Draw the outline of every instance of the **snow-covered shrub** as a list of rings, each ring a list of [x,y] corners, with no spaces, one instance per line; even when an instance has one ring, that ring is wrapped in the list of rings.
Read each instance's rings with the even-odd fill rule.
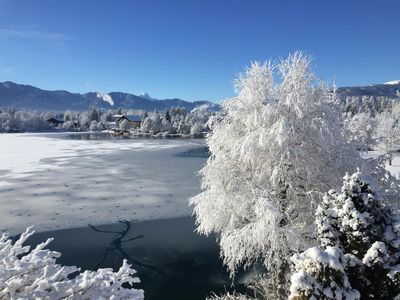
[[[392,299],[400,294],[400,225],[398,217],[387,207],[383,203],[372,190],[369,184],[363,179],[360,172],[345,176],[341,193],[337,193],[333,190],[326,194],[323,201],[318,207],[316,214],[317,235],[321,248],[312,248],[314,252],[319,254],[309,260],[318,262],[329,249],[337,249],[340,264],[345,274],[341,273],[340,278],[348,280],[350,286],[358,291],[362,299]],[[296,271],[292,277],[292,294],[296,295],[301,286],[308,284],[311,280],[315,283],[309,289],[312,293],[319,292],[320,287],[324,286],[323,271],[310,272],[305,261],[307,255],[303,253],[294,257]],[[301,277],[306,272],[310,278]]]
[[[360,299],[360,295],[358,291],[352,288],[350,284],[347,276],[344,270],[343,263],[344,258],[340,248],[327,246],[325,250],[317,247],[310,248],[301,254],[297,254],[292,257],[292,262],[294,263],[295,271],[291,278],[291,284],[289,300],[306,300],[310,299],[329,300],[345,299],[346,300],[355,300]]]
[[[138,277],[132,277],[136,273],[125,259],[119,271],[115,272],[111,269],[100,269],[96,271],[86,271],[76,274],[80,269],[74,266],[62,266],[56,263],[56,259],[62,254],[52,250],[44,249],[52,240],[51,238],[32,249],[28,246],[23,245],[26,241],[34,232],[30,226],[14,243],[5,233],[0,239],[0,299],[18,299],[22,300],[37,299],[133,299],[139,300],[144,298],[144,291],[132,288],[133,284],[140,282]],[[127,289],[126,285],[132,287]]]

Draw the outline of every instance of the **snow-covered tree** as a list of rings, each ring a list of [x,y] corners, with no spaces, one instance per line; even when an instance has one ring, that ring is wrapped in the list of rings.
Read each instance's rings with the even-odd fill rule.
[[[314,295],[322,292],[338,296],[338,288],[342,296],[344,291],[348,290],[353,291],[357,290],[360,295],[361,299],[393,299],[400,294],[400,221],[390,208],[385,206],[383,199],[379,199],[370,186],[362,177],[361,172],[357,172],[352,175],[345,175],[341,194],[332,190],[325,196],[323,201],[318,207],[316,214],[317,235],[321,248],[314,247],[299,255],[294,255],[295,271],[292,277],[292,284],[291,291],[292,299],[311,299],[309,298],[295,298],[300,295]],[[328,258],[336,258],[336,265],[335,270],[340,271],[326,280],[327,265],[315,268],[315,265],[319,265]],[[353,299],[350,295],[340,299]],[[338,299],[336,298],[323,298],[315,297],[319,299]],[[333,249],[336,255],[329,255]],[[311,252],[313,256],[307,255]],[[330,280],[331,284],[327,286]]]
[[[356,148],[361,151],[366,152],[372,149],[376,144],[376,139],[374,138],[375,128],[375,119],[370,115],[366,113],[359,113],[344,119],[344,133],[346,137],[349,141],[353,143]]]
[[[85,111],[86,112],[81,112],[79,115],[79,124],[82,129],[88,129],[90,125],[91,121],[90,116],[89,118],[89,113]]]
[[[388,153],[389,153],[390,157],[389,163],[391,164],[392,156],[393,151],[399,147],[400,141],[400,119],[396,119],[396,113],[394,114],[391,112],[386,112],[377,116],[377,123],[376,136],[378,140]]]
[[[75,118],[75,113],[73,112],[74,111],[68,110],[64,112],[63,118],[64,122],[70,121],[74,121],[76,117]]]
[[[12,132],[16,131],[20,132],[27,131],[39,131],[53,129],[54,127],[47,122],[47,120],[50,114],[48,113],[42,113],[34,111],[24,111],[13,109],[9,109],[4,112],[0,112],[0,132]]]
[[[36,299],[129,299],[141,300],[144,299],[144,291],[132,288],[133,284],[140,282],[138,277],[132,277],[136,273],[125,259],[119,271],[115,272],[111,269],[100,269],[96,271],[86,271],[79,273],[80,269],[74,266],[63,266],[56,263],[56,259],[60,257],[61,253],[49,250],[44,248],[53,240],[51,238],[32,249],[28,246],[23,245],[26,241],[34,232],[31,227],[29,228],[14,242],[4,233],[0,239],[0,299],[19,299],[23,300]]]
[[[211,155],[206,165],[201,172],[203,192],[191,199],[198,226],[198,232],[207,235],[213,232],[217,234],[224,263],[232,273],[241,265],[248,266],[261,257],[268,269],[268,277],[278,285],[274,287],[275,299],[281,298],[286,288],[284,284],[288,282],[288,256],[308,245],[313,236],[313,212],[323,192],[340,185],[340,179],[345,170],[355,170],[364,163],[357,152],[346,141],[341,132],[340,120],[341,114],[335,94],[331,92],[327,85],[315,79],[310,69],[310,58],[300,53],[296,53],[277,64],[267,63],[253,63],[236,81],[236,97],[222,104],[225,111],[224,119],[216,124],[212,133],[207,139]],[[280,75],[281,80],[277,80],[275,75]]]
[[[119,126],[121,130],[125,130],[128,131],[131,127],[131,126],[130,122],[126,119],[125,119],[121,121],[119,125]]]
[[[202,135],[203,127],[201,123],[196,123],[192,125],[190,130],[190,134],[193,136],[198,137],[196,136],[200,136]]]
[[[71,130],[75,129],[75,126],[73,121],[67,120],[69,121],[65,121],[62,126],[63,126],[63,128],[67,130]]]
[[[295,272],[291,278],[291,283],[289,300],[309,300],[313,299],[324,300],[336,300],[340,299],[347,300],[356,300],[360,299],[360,295],[358,291],[352,288],[344,269],[343,264],[344,257],[340,249],[336,247],[329,246],[325,249],[321,249],[317,247],[310,248],[301,254],[297,254],[292,257],[292,261],[294,264]]]
[[[162,119],[160,115],[156,112],[153,113],[153,114],[144,119],[141,125],[141,130],[145,132],[157,133],[161,131],[162,131],[163,126],[162,123]]]
[[[91,121],[96,121],[96,122],[100,121],[101,112],[100,109],[97,108],[93,106],[89,108],[88,112],[88,116]]]
[[[91,131],[96,131],[98,128],[98,124],[96,120],[92,120],[90,124],[89,129]]]

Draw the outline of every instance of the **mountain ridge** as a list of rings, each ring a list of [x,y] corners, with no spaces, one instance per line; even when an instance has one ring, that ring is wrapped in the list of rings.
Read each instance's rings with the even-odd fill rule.
[[[44,90],[31,85],[24,84],[20,84],[10,81],[0,82],[0,108],[13,107],[23,109],[49,111],[82,110],[86,110],[91,106],[95,106],[102,109],[135,109],[147,111],[160,110],[175,107],[182,107],[189,111],[198,106],[206,104],[214,109],[218,109],[219,105],[209,101],[188,101],[177,98],[165,99],[156,99],[152,98],[146,93],[142,95],[138,95],[122,92],[114,92],[104,93],[100,92],[74,93],[64,90]],[[400,90],[400,80],[395,80],[380,84],[374,84],[366,86],[339,87],[336,91],[343,102],[349,96],[354,96],[358,97],[367,96],[397,98],[397,95]]]
[[[373,96],[378,97],[380,96],[392,98],[397,98],[397,92],[400,91],[400,81],[394,80],[381,84],[373,84],[365,86],[360,86],[340,87],[336,90],[340,97],[343,101],[347,96],[354,96],[358,97],[367,96]]]
[[[101,92],[74,93],[64,90],[44,90],[31,85],[24,84],[20,84],[10,81],[0,82],[0,108],[13,107],[23,109],[48,110],[58,111],[73,110],[86,110],[91,106],[95,106],[104,109],[138,109],[147,111],[158,110],[162,110],[173,107],[181,107],[190,110],[198,106],[206,104],[216,108],[218,105],[209,101],[188,101],[177,98],[167,99],[153,99],[147,94],[140,96],[128,93],[120,92],[101,93]]]

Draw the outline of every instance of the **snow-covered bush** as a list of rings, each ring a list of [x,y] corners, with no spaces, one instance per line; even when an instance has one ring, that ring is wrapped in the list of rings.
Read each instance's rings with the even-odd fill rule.
[[[322,290],[337,295],[332,288],[340,281],[339,287],[343,292],[347,289],[353,289],[358,291],[362,299],[392,299],[400,294],[400,223],[398,218],[371,189],[370,185],[363,179],[359,171],[350,176],[345,175],[342,190],[339,194],[332,190],[325,196],[323,201],[318,207],[316,214],[317,235],[321,248],[312,248],[301,254],[294,256],[295,272],[292,277],[292,284],[291,291],[292,299],[311,299],[309,298],[296,298],[297,295],[314,295]],[[327,253],[331,251],[335,249],[337,260],[336,270],[341,270],[334,279],[325,280],[326,266],[314,269],[312,265],[321,265],[321,260],[325,260]],[[354,299],[349,296],[342,299]],[[325,285],[331,280],[331,285]],[[313,256],[307,255],[311,251]],[[331,298],[320,298],[316,299],[333,299]]]
[[[26,241],[34,232],[31,227],[29,228],[14,242],[4,233],[0,239],[0,299],[18,299],[22,300],[35,299],[133,299],[139,300],[144,298],[144,291],[132,288],[133,284],[140,282],[138,277],[132,277],[136,273],[125,259],[119,271],[115,272],[111,269],[100,269],[96,271],[85,271],[76,275],[81,270],[74,266],[62,266],[56,263],[56,259],[62,254],[52,250],[44,249],[53,239],[49,239],[30,250],[30,246],[23,245]]]
[[[321,249],[317,247],[310,248],[303,253],[294,255],[292,258],[296,272],[291,276],[291,284],[289,300],[307,300],[311,299],[328,300],[335,300],[339,299],[352,300],[360,299],[360,295],[358,291],[352,288],[350,284],[347,276],[344,270],[343,263],[344,258],[340,248],[330,246],[325,249]]]

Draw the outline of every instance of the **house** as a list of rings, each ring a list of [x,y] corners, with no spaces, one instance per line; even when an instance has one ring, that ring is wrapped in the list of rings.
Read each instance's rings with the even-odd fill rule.
[[[121,122],[124,120],[130,121],[129,122],[132,128],[140,128],[142,120],[142,117],[138,115],[115,115],[114,117],[116,121],[116,127],[119,127]]]
[[[55,127],[59,126],[59,125],[63,124],[63,121],[60,120],[54,117],[51,117],[45,120],[51,125]]]

